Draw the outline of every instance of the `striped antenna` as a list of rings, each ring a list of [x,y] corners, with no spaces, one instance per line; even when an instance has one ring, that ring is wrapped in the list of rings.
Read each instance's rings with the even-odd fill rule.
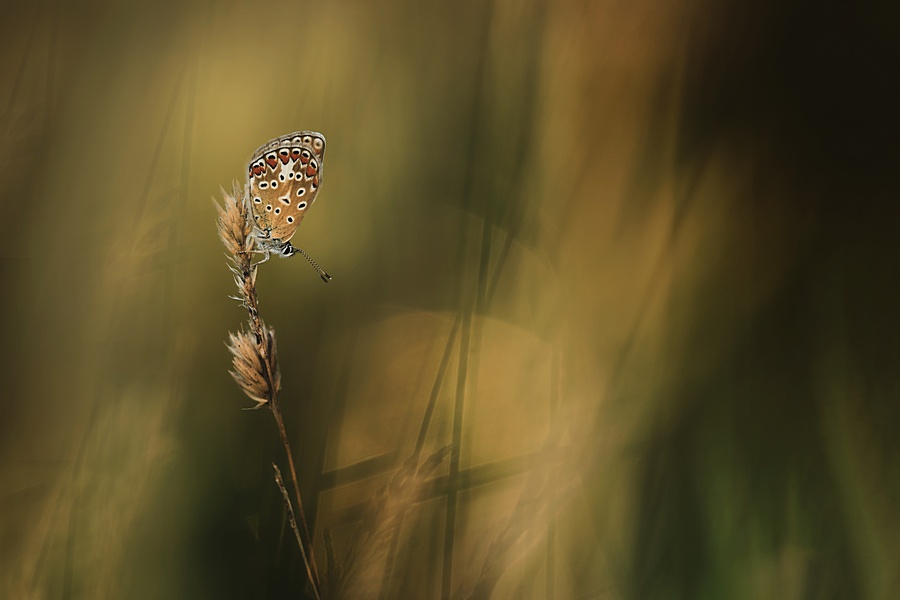
[[[323,269],[303,250],[298,248],[294,248],[294,250],[302,255],[316,271],[324,282],[327,283],[333,278]]]

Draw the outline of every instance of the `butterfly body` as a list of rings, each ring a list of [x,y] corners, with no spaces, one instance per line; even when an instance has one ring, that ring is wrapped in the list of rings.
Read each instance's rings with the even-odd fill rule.
[[[269,253],[277,253],[283,256],[290,256],[299,251],[289,243],[296,232],[306,213],[315,200],[322,181],[322,167],[326,143],[323,134],[311,131],[300,131],[281,136],[268,142],[256,150],[252,156],[248,168],[248,192],[247,199],[254,222],[258,246],[268,257]]]

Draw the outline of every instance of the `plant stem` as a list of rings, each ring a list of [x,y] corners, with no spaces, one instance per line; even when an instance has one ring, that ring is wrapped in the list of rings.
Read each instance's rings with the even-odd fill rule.
[[[301,538],[300,533],[297,527],[297,523],[289,495],[284,485],[280,470],[274,461],[272,464],[275,472],[276,483],[281,491],[285,507],[288,514],[291,528],[294,533],[296,539],[299,547],[303,555],[309,577],[311,582],[313,581],[312,573],[310,569],[309,563],[306,559],[306,555],[303,542]],[[312,586],[314,594],[317,600],[321,600],[317,587],[313,582]]]
[[[271,410],[277,424],[287,458],[292,484],[297,502],[297,506],[300,524],[302,527],[304,536],[309,542],[309,551],[308,556],[301,543],[301,551],[306,568],[318,599],[318,581],[312,545],[312,540],[307,525],[294,462],[289,441],[283,419],[277,400],[277,396],[273,394],[270,403]]]
[[[268,404],[275,419],[287,459],[302,529],[309,548],[308,552],[298,535],[298,542],[307,573],[316,598],[320,598],[318,589],[319,585],[314,559],[312,539],[307,525],[294,461],[286,429],[278,401],[277,391],[278,379],[273,371],[271,358],[268,350],[269,338],[259,314],[257,292],[255,283],[257,266],[252,264],[252,252],[241,252],[235,255],[235,260],[243,281],[243,300],[249,316],[248,323],[256,338],[258,349],[264,363],[269,392]],[[292,510],[290,519],[294,519]]]

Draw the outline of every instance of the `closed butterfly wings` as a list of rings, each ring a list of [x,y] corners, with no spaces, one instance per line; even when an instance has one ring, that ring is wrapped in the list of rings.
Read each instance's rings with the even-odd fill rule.
[[[310,131],[301,131],[278,137],[260,147],[252,156],[248,169],[249,204],[256,225],[258,242],[261,249],[289,255],[294,252],[289,242],[295,233],[306,213],[315,200],[322,181],[322,167],[325,149],[325,139],[322,134]]]

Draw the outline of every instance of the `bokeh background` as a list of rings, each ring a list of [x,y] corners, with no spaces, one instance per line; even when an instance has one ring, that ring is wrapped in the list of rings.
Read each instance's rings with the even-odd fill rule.
[[[212,198],[243,176],[251,151],[272,137],[302,128],[322,131],[329,139],[321,194],[294,241],[335,276],[326,287],[300,258],[270,261],[259,272],[262,317],[278,331],[285,415],[319,552],[326,528],[344,552],[373,495],[408,458],[455,445],[395,534],[387,560],[372,565],[367,598],[459,598],[491,588],[496,598],[885,599],[900,597],[900,453],[895,439],[900,410],[900,237],[896,10],[885,4],[502,0],[439,2],[402,0],[299,2],[48,0],[4,4],[0,32],[0,160],[2,375],[0,410],[0,598],[304,598],[304,575],[271,474],[271,460],[285,463],[270,414],[239,410],[251,404],[231,382],[225,338],[244,321],[215,231]]]

